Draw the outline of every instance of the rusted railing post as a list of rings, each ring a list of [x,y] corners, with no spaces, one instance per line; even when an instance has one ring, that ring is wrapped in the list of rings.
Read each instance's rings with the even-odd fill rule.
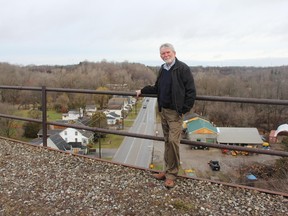
[[[42,86],[42,107],[41,105],[42,111],[42,122],[43,138],[42,136],[43,142],[43,146],[47,147],[47,108],[46,104],[47,100],[46,101],[47,97],[46,86]]]

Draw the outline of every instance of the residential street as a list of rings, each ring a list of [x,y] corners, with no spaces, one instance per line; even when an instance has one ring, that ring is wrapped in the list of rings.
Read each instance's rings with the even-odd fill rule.
[[[112,160],[116,162],[127,164],[144,168],[148,168],[151,162],[152,153],[153,147],[153,141],[144,139],[140,139],[131,137],[125,137],[121,145],[118,150],[115,154]],[[135,120],[133,126],[129,130],[129,132],[138,133],[149,135],[155,135],[155,122],[156,116],[155,112],[156,98],[143,98],[143,105],[139,112],[138,116]]]

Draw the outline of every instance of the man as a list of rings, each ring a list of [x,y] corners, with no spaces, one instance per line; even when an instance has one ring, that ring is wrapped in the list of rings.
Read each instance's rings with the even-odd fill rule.
[[[159,174],[154,174],[153,177],[159,180],[165,180],[164,185],[168,188],[174,187],[176,178],[179,171],[180,161],[179,147],[180,143],[182,129],[183,117],[184,114],[190,111],[194,104],[196,96],[196,91],[192,74],[189,67],[184,63],[180,61],[176,58],[176,52],[172,44],[166,43],[160,46],[160,56],[165,63],[161,67],[156,81],[154,86],[146,86],[140,90],[135,91],[138,98],[142,94],[157,94],[158,106],[161,118],[161,122],[165,141],[164,156],[165,168],[164,172],[160,172]]]

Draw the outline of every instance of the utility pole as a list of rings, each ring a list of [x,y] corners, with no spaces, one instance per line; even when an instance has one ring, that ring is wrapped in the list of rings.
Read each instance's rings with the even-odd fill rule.
[[[122,130],[124,130],[124,111],[123,108],[121,112],[122,116],[121,119],[122,117]]]
[[[100,160],[102,156],[101,153],[101,133],[99,133],[99,156]],[[99,117],[98,121],[99,123],[99,130],[100,128],[100,122],[101,118]]]

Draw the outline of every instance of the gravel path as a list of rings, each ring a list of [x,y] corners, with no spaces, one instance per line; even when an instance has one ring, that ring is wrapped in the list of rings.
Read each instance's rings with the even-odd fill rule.
[[[213,216],[228,215],[288,215],[288,200],[284,197],[262,193],[250,190],[238,189],[222,185],[186,178],[178,178],[176,187],[169,190],[163,187],[163,182],[153,179],[150,172],[126,167],[106,162],[71,155],[6,140],[0,138],[0,216],[13,215],[70,215],[84,216],[95,215],[161,215],[166,216],[173,215],[209,215]]]

